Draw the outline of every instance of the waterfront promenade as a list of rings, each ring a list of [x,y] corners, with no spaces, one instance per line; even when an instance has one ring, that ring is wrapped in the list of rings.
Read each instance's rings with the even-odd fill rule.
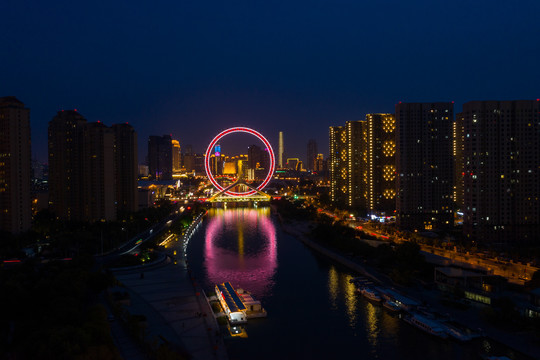
[[[421,302],[429,306],[431,310],[443,314],[449,314],[454,320],[471,329],[476,329],[481,328],[487,337],[512,348],[534,359],[540,359],[540,347],[536,338],[530,332],[524,332],[516,333],[493,327],[485,322],[482,318],[478,307],[471,306],[468,310],[464,311],[442,305],[439,300],[441,294],[436,290],[429,290],[412,287],[405,287],[397,285],[387,276],[370,267],[360,263],[338,252],[332,250],[320,245],[309,238],[309,234],[310,230],[308,222],[292,222],[288,223],[282,220],[280,214],[277,213],[284,231],[302,241],[305,245],[350,269],[355,272],[370,277],[384,286],[395,289],[407,296],[412,297]]]
[[[221,334],[211,308],[202,290],[191,276],[185,263],[181,260],[176,265],[171,261],[165,261],[155,266],[143,266],[126,270],[117,270],[113,272],[116,278],[123,286],[122,291],[126,291],[130,294],[131,304],[125,308],[132,314],[140,314],[145,316],[147,320],[147,326],[145,332],[145,338],[150,341],[167,342],[174,348],[184,349],[191,355],[193,360],[224,360],[228,358]]]

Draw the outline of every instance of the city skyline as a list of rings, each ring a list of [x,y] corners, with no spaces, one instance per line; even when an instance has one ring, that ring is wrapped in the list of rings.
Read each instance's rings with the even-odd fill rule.
[[[3,304],[0,319],[0,358],[19,359],[279,359],[478,359],[540,359],[540,63],[540,0],[504,1],[308,1],[82,2],[0,1],[0,219],[0,292]]]
[[[536,65],[540,50],[534,46],[540,30],[534,21],[540,5],[534,1],[521,2],[520,6],[482,1],[465,6],[459,3],[424,6],[422,2],[404,4],[394,1],[383,4],[316,4],[301,1],[292,5],[266,4],[174,4],[168,7],[153,6],[143,3],[80,6],[47,4],[5,3],[0,8],[10,19],[0,25],[6,56],[0,59],[0,67],[7,70],[1,74],[1,96],[16,96],[31,109],[33,153],[43,160],[46,147],[46,126],[58,110],[78,109],[91,121],[110,123],[129,123],[137,128],[141,139],[154,135],[170,134],[182,144],[193,144],[195,152],[202,152],[214,133],[232,126],[245,126],[259,129],[274,144],[278,144],[278,131],[285,132],[290,155],[304,157],[305,143],[313,137],[325,154],[328,148],[327,127],[332,124],[363,119],[367,113],[392,113],[397,102],[422,102],[455,101],[457,113],[466,101],[493,99],[508,100],[538,98],[534,79],[540,78],[540,70]],[[139,141],[139,155],[143,155],[144,143]]]

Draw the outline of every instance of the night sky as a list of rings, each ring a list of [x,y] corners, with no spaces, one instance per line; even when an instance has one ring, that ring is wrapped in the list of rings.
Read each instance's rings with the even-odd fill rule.
[[[215,134],[228,127],[237,125],[257,128],[277,147],[278,131],[284,131],[288,156],[305,157],[307,140],[314,137],[319,143],[319,151],[328,154],[328,126],[361,119],[369,112],[393,112],[397,101],[455,101],[457,111],[465,101],[492,99],[535,99],[540,97],[540,0],[368,1],[169,1],[90,1],[86,2],[1,0],[0,5],[0,96],[15,95],[31,109],[33,153],[41,160],[47,160],[47,124],[58,110],[77,108],[90,122],[99,120],[107,124],[130,122],[139,134],[139,162],[144,160],[148,135],[172,134],[182,145],[193,144],[195,151],[202,152]]]

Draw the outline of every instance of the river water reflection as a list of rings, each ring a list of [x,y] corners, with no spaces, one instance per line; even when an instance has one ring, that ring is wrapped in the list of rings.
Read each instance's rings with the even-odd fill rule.
[[[480,348],[494,348],[493,344],[482,342],[464,345],[452,341],[435,338],[414,328],[388,313],[380,306],[374,305],[358,295],[349,280],[355,275],[304,246],[300,241],[285,233],[271,215],[269,208],[237,208],[233,209],[211,209],[199,230],[194,234],[189,244],[188,259],[193,273],[207,290],[213,290],[214,284],[229,281],[236,287],[241,287],[251,292],[263,305],[268,313],[268,318],[251,320],[247,325],[248,338],[227,341],[228,351],[231,359],[333,359],[351,358],[374,359],[477,359]]]
[[[261,297],[270,294],[274,281],[274,277],[277,266],[277,248],[276,229],[270,217],[270,212],[269,208],[254,209],[250,208],[240,208],[234,210],[214,209],[210,211],[204,233],[204,266],[207,280],[212,284],[229,281],[235,286],[246,288],[256,296]]]

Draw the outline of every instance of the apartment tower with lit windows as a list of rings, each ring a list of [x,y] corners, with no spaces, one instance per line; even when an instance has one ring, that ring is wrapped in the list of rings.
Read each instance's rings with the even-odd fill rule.
[[[345,127],[341,126],[331,126],[329,129],[329,145],[330,149],[329,164],[328,164],[330,176],[330,198],[332,202],[340,206],[346,206],[348,198],[348,171],[347,173],[348,165],[347,131]]]
[[[369,214],[380,215],[393,215],[396,207],[395,203],[396,191],[396,168],[395,164],[396,158],[396,129],[395,118],[393,114],[366,114],[366,120],[362,122],[362,144],[361,175],[364,191],[363,198],[364,206]]]
[[[517,101],[473,101],[465,103],[463,107],[463,158],[462,173],[464,193],[464,232],[470,239],[494,243],[524,242],[528,243],[540,241],[540,100],[519,100]]]
[[[437,103],[402,103],[396,104],[396,154],[397,188],[396,208],[398,225],[403,228],[417,230],[429,230],[453,226],[453,169],[452,144],[453,102],[439,102]]]
[[[347,121],[345,126],[347,142],[346,144],[347,158],[346,162],[347,188],[346,193],[347,207],[356,209],[360,208],[363,210],[365,209],[364,188],[362,178],[362,146],[363,140],[362,135],[363,125],[364,121]]]

